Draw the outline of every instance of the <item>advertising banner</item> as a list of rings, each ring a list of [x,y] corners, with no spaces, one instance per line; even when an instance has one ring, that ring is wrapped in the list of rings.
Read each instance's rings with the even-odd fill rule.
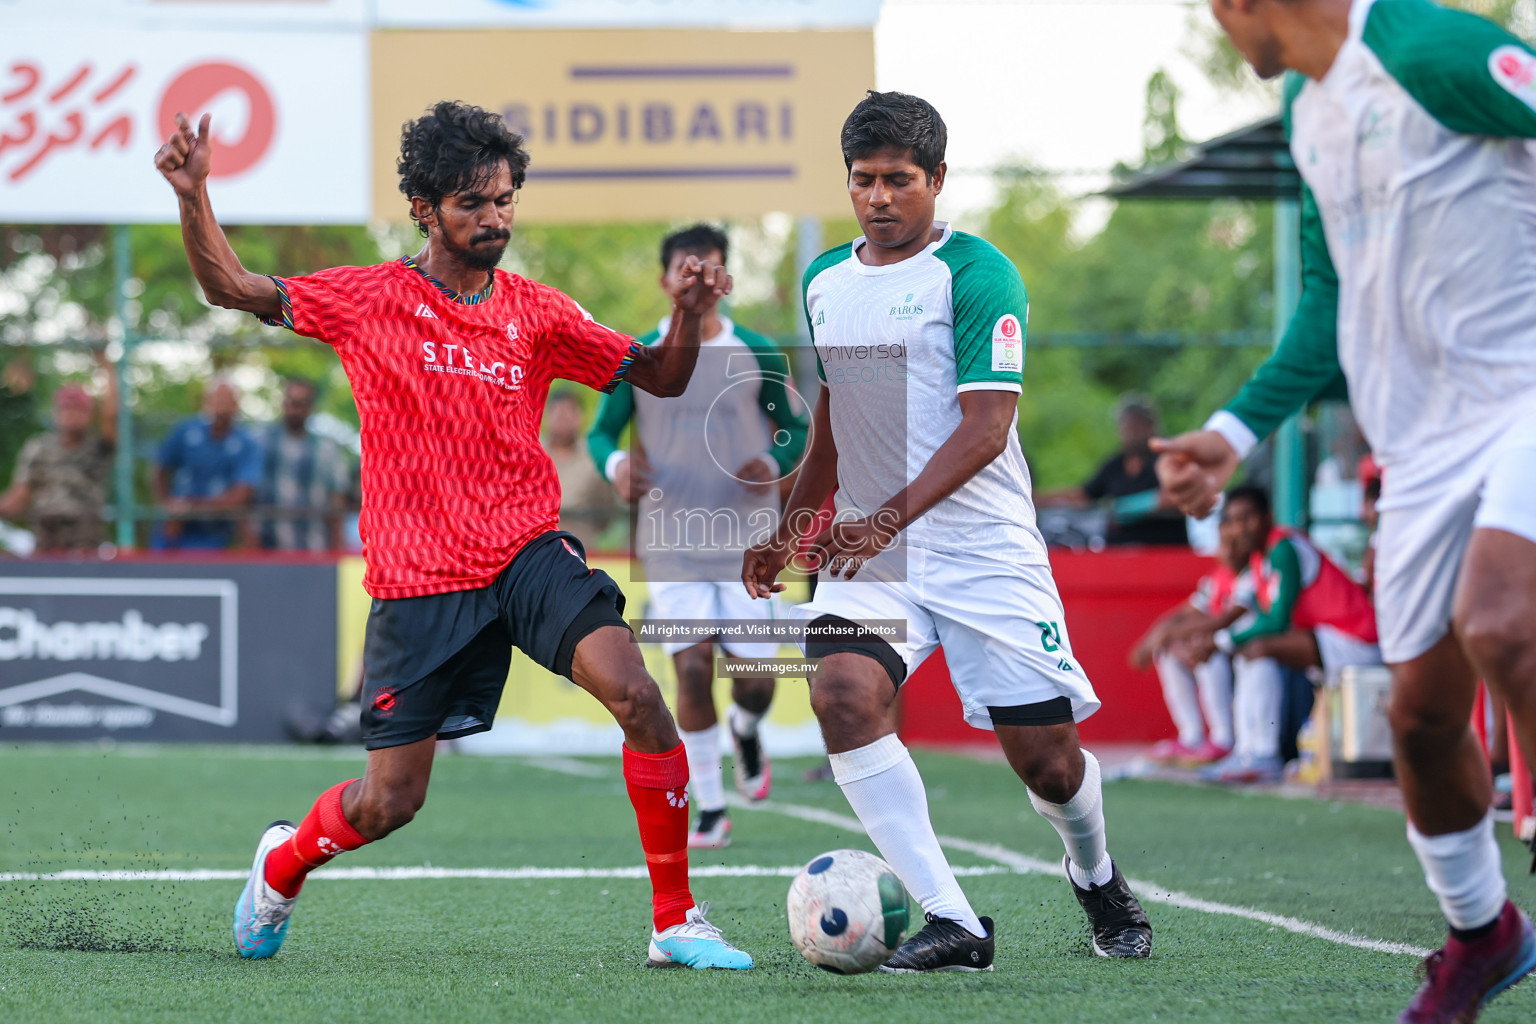
[[[402,221],[408,210],[395,173],[401,126],[441,99],[462,99],[501,113],[526,138],[532,161],[516,216],[528,222],[624,221],[756,216],[778,210],[802,215],[847,216],[849,209],[839,136],[842,121],[875,80],[872,31],[744,32],[690,30],[500,32],[378,32],[373,37],[374,216],[383,221]]]
[[[203,32],[128,30],[19,31],[0,34],[0,223],[175,222],[176,197],[152,165],[155,152],[173,128],[175,113],[212,114],[214,151],[211,185],[216,212],[224,223],[364,223],[369,213],[366,36],[360,32]]]
[[[872,27],[877,19],[881,0],[428,0],[135,0],[0,0],[0,24],[13,25],[66,22],[148,28],[271,27],[289,28],[448,27],[602,28],[629,27],[707,27],[796,29]]]
[[[652,27],[712,27],[788,29],[874,27],[881,0],[433,0],[428,4],[415,0],[376,0],[378,24],[387,27],[450,27],[495,26],[535,28]]]
[[[8,563],[0,583],[0,742],[113,738],[132,741],[275,742],[285,740],[284,716],[303,707],[329,708],[336,692],[336,568],[330,564],[34,563]]]
[[[63,23],[77,26],[168,29],[247,28],[366,29],[371,21],[370,0],[0,0],[0,22],[8,26],[57,25]]]

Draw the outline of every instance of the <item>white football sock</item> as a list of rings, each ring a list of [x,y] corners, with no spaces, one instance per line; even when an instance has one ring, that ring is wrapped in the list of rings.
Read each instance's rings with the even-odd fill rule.
[[[856,750],[829,755],[835,778],[849,803],[878,850],[925,912],[960,923],[975,936],[984,936],[985,931],[961,889],[941,849],[930,822],[926,794],[919,772],[903,744],[893,733]]]
[[[1064,843],[1068,857],[1068,870],[1075,884],[1082,888],[1109,883],[1113,875],[1113,865],[1106,848],[1106,828],[1103,810],[1100,766],[1093,754],[1083,749],[1085,765],[1083,781],[1077,793],[1067,803],[1057,804],[1046,801],[1030,790],[1029,798],[1036,811],[1056,828]]]
[[[1195,675],[1180,661],[1170,654],[1165,653],[1158,656],[1155,662],[1157,673],[1161,681],[1165,703],[1177,729],[1179,743],[1190,749],[1195,749],[1204,742],[1204,728],[1199,701],[1197,696]]]
[[[1279,752],[1280,717],[1283,689],[1282,671],[1278,663],[1271,658],[1251,659],[1240,657],[1234,659],[1235,690],[1234,699],[1235,751],[1248,758],[1277,757]]]
[[[694,802],[699,811],[711,811],[723,809],[726,805],[722,773],[722,757],[719,731],[717,725],[707,729],[695,732],[679,730],[679,735],[685,748]]]
[[[1478,824],[1465,831],[1425,837],[1410,821],[1407,828],[1408,838],[1424,870],[1428,886],[1436,896],[1443,914],[1453,929],[1469,930],[1485,926],[1500,915],[1507,897],[1507,890],[1494,829],[1494,817],[1492,809]]]
[[[747,738],[755,737],[764,714],[749,711],[734,702],[730,707],[728,713],[729,726],[735,735]]]
[[[1230,750],[1233,745],[1232,674],[1231,659],[1226,655],[1219,652],[1193,670],[1198,690],[1209,740],[1215,746]]]

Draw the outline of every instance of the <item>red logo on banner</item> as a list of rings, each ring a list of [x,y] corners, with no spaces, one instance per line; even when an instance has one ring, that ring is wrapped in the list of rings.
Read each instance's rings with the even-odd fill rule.
[[[237,65],[216,62],[197,65],[179,74],[167,87],[161,99],[158,112],[159,135],[166,138],[176,130],[174,118],[177,112],[184,112],[194,120],[216,98],[228,91],[237,91],[244,97],[249,113],[244,135],[234,140],[220,134],[220,124],[212,125],[215,150],[211,177],[227,177],[237,175],[251,168],[266,154],[274,138],[276,125],[275,108],[268,90],[254,74]]]

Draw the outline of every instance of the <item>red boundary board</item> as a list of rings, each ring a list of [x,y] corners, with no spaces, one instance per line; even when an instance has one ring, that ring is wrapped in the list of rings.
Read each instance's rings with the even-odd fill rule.
[[[1106,743],[1150,742],[1174,734],[1154,672],[1131,669],[1126,659],[1133,644],[1160,614],[1189,596],[1213,562],[1186,549],[1126,548],[1094,553],[1053,549],[1050,555],[1053,573],[1062,597],[1068,631],[1076,660],[1093,684],[1104,706],[1080,726],[1084,741]],[[993,743],[989,733],[969,727],[962,719],[959,701],[951,685],[942,650],[921,665],[903,687],[902,736],[906,742],[949,745]]]

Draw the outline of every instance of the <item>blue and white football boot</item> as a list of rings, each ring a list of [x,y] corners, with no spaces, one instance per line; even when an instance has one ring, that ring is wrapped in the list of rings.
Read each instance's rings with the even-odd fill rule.
[[[659,968],[688,967],[698,970],[713,968],[737,970],[746,970],[755,966],[752,957],[725,941],[720,930],[705,919],[710,905],[706,902],[689,910],[685,922],[653,934],[649,946],[647,966]]]
[[[259,840],[251,873],[235,908],[233,930],[237,951],[241,957],[252,959],[268,958],[277,953],[283,943],[290,917],[298,897],[284,898],[265,881],[265,864],[268,854],[295,834],[296,828],[291,821],[279,820],[267,826]]]

